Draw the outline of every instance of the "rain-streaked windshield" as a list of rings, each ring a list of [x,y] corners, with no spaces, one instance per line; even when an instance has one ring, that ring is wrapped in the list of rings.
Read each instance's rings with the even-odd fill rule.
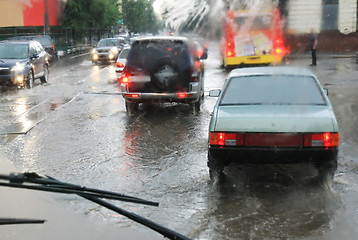
[[[123,49],[120,54],[119,57],[120,58],[127,58],[128,53],[130,49],[128,48],[124,49]]]
[[[27,44],[0,44],[0,59],[22,59],[27,58],[29,53]]]
[[[107,47],[116,46],[120,45],[120,41],[117,39],[103,39],[99,41],[98,46],[99,47]]]
[[[249,25],[251,30],[270,29],[272,24],[272,17],[269,15],[260,15],[256,16],[240,16],[235,18],[236,22],[239,25],[237,26],[242,26],[246,24]]]
[[[223,94],[220,105],[327,105],[318,86],[314,78],[305,76],[281,75],[261,75],[257,76],[235,77],[231,79],[226,89]]]

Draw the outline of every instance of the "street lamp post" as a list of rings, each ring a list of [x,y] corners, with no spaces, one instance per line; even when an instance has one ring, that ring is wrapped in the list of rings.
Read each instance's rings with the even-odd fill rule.
[[[49,19],[48,4],[48,0],[44,0],[45,4],[44,22],[44,34],[47,35],[49,34]]]

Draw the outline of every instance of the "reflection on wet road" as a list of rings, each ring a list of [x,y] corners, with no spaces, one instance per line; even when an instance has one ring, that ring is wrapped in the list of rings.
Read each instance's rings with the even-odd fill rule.
[[[161,203],[158,208],[120,203],[121,206],[195,239],[354,239],[358,217],[355,207],[357,203],[357,147],[358,139],[357,125],[358,107],[356,72],[358,67],[348,59],[319,59],[319,65],[313,70],[327,88],[341,128],[342,144],[339,155],[339,165],[334,186],[321,186],[304,179],[313,170],[308,166],[293,167],[289,169],[273,166],[262,168],[253,167],[233,168],[224,183],[210,182],[206,165],[207,157],[208,126],[212,109],[216,99],[206,96],[200,114],[195,114],[188,105],[172,104],[163,104],[151,106],[141,106],[138,114],[127,114],[117,84],[113,66],[94,65],[87,59],[74,63],[61,63],[51,69],[50,84],[46,86],[38,85],[33,88],[2,93],[0,103],[2,118],[0,129],[3,134],[2,149],[19,169],[43,173],[64,181],[128,194]],[[62,201],[67,202],[74,211],[87,214],[99,220],[114,222],[113,227],[130,226],[134,228],[139,226],[128,219],[73,196],[55,195]],[[218,50],[213,47],[206,62],[205,92],[222,86],[228,73],[219,68]],[[289,60],[292,65],[309,66],[308,57]],[[20,125],[18,132],[28,133],[14,136],[9,134],[16,124]]]

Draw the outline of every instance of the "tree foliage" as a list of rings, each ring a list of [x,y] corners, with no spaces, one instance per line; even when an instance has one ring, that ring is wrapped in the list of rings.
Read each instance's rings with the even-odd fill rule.
[[[122,14],[124,23],[128,28],[132,32],[149,32],[153,33],[157,32],[160,27],[160,24],[154,12],[153,5],[153,0],[122,0]]]
[[[64,11],[62,15],[62,24],[64,25],[73,27],[74,29],[81,30],[91,28],[106,28],[117,24],[120,14],[118,8],[118,0],[68,0],[65,7]]]

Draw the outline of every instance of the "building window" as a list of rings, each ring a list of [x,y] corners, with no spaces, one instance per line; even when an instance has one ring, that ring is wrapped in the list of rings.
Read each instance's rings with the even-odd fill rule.
[[[339,1],[337,0],[323,0],[322,3],[322,21],[321,30],[326,31],[333,30],[337,30],[338,28],[338,7]]]

